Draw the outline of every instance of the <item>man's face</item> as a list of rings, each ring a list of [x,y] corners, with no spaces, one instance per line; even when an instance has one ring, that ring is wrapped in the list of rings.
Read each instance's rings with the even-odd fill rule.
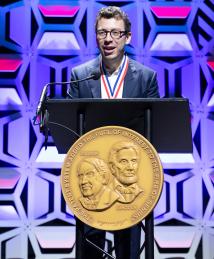
[[[116,161],[112,167],[114,171],[114,174],[118,181],[123,184],[125,185],[129,185],[134,183],[137,182],[137,177],[138,161],[138,157],[135,151],[136,150],[129,148],[131,149],[123,149],[119,151],[118,152],[116,156]]]
[[[79,181],[79,185],[81,192],[82,193],[84,197],[96,196],[96,195],[101,189],[103,185],[103,179],[102,175],[99,174],[92,164],[85,162],[83,162],[80,167],[79,170],[78,175]]]
[[[117,59],[122,57],[123,56],[125,44],[129,44],[131,39],[131,33],[129,33],[120,37],[119,39],[115,39],[111,37],[110,33],[108,33],[106,37],[107,38],[101,39],[100,40],[98,34],[96,40],[102,56],[104,60],[117,60]],[[109,18],[111,19],[101,18],[98,22],[97,27],[97,31],[101,30],[108,31],[116,30],[117,31],[125,31],[125,25],[123,20],[121,19]]]

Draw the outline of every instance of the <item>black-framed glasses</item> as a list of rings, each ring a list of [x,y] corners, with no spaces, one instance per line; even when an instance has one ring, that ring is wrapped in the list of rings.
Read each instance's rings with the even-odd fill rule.
[[[127,32],[127,31],[111,30],[112,31],[102,30],[97,30],[96,33],[98,38],[100,39],[104,39],[106,38],[108,33],[110,33],[110,36],[114,39],[119,39],[128,33]]]

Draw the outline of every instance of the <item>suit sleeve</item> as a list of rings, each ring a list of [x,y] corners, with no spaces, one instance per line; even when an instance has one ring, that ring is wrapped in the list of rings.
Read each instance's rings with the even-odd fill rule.
[[[158,98],[160,97],[157,78],[157,73],[155,72],[153,72],[151,78],[151,79],[148,86],[146,94],[147,99],[148,98]]]
[[[71,83],[68,90],[68,97],[71,98],[79,98],[79,87],[78,83]],[[77,77],[75,72],[72,68],[70,81],[78,80],[78,77]]]

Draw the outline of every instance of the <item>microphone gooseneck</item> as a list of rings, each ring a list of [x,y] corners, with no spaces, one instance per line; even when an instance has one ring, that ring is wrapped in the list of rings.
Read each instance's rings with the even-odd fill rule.
[[[101,73],[100,70],[96,70],[94,71],[90,74],[91,75],[87,77],[82,79],[71,81],[68,83],[77,83],[88,80],[93,79],[93,80],[97,80],[101,77]],[[67,94],[72,100],[73,97],[69,91],[68,89]]]
[[[67,85],[73,83],[77,83],[88,80],[93,79],[93,80],[97,80],[99,79],[101,75],[100,71],[95,71],[91,73],[90,76],[88,76],[84,78],[76,80],[61,82],[51,82],[46,84],[43,89],[38,104],[36,111],[36,116],[39,116],[41,114],[43,107],[44,104],[47,98],[48,87],[52,85]],[[68,91],[67,94],[72,98],[73,98],[71,94]]]

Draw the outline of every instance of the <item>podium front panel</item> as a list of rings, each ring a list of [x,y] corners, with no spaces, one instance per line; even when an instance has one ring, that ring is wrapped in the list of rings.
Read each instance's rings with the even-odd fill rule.
[[[49,121],[48,126],[59,153],[66,153],[73,143],[78,139],[79,130],[79,122],[81,115],[84,123],[84,133],[99,127],[111,125],[122,126],[132,129],[143,135],[145,130],[145,111],[149,109],[151,112],[151,142],[158,152],[163,153],[192,153],[192,140],[190,118],[189,103],[187,99],[180,98],[156,99],[158,98],[149,99],[138,98],[140,99],[115,99],[111,100],[99,99],[68,99],[64,100],[60,99],[49,99],[46,103],[46,108],[49,114]]]

